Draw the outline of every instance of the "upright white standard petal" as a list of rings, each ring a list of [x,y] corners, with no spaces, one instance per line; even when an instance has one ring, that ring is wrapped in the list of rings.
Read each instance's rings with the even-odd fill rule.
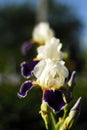
[[[55,62],[50,59],[44,59],[46,60],[41,60],[35,67],[33,71],[34,76],[36,77],[36,81],[35,83],[41,86],[42,89],[50,89],[55,90],[60,88],[63,87],[64,83],[65,83],[65,79],[67,78],[69,73],[67,68],[64,66],[64,62],[63,61]]]
[[[46,41],[46,44],[39,47],[37,49],[38,54],[37,55],[37,59],[45,59],[50,58],[50,59],[58,61],[63,59],[63,53],[60,51],[62,47],[62,43],[60,43],[60,40],[54,37],[53,36],[50,40]]]
[[[40,44],[44,44],[46,40],[48,40],[54,36],[54,31],[52,30],[47,22],[42,22],[37,25],[35,27],[33,31],[32,36],[33,40],[39,43]]]

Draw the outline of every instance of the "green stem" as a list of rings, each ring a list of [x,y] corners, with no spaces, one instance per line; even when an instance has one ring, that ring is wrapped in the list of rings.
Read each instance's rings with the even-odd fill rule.
[[[51,111],[50,114],[52,126],[51,125],[52,129],[53,130],[55,130],[56,122],[54,113]]]
[[[60,130],[60,128],[63,124],[65,120],[65,119],[67,116],[68,111],[67,106],[64,108],[64,112],[63,117],[59,117],[59,119],[57,123],[56,124],[56,129],[54,130]]]

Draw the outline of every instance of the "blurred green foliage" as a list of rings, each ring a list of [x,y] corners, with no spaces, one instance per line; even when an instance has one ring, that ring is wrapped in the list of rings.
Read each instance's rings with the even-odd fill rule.
[[[24,99],[19,99],[17,95],[17,91],[19,91],[18,89],[20,88],[11,86],[4,85],[2,87],[1,85],[0,94],[0,130],[18,130],[33,129],[31,130],[36,129],[44,130],[43,129],[43,125],[40,118],[39,109],[41,101],[41,93],[37,88],[30,92],[30,94]]]
[[[10,49],[10,52],[12,49],[12,51],[17,49],[20,45],[21,43],[27,39],[31,38],[31,32],[32,28],[35,23],[35,12],[29,8],[30,7],[26,5],[23,5],[19,6],[10,6],[9,8],[9,6],[1,8],[0,11],[0,36],[1,34],[0,41],[1,44],[0,49],[1,47],[7,50],[8,49]]]
[[[36,13],[34,9],[28,5],[12,6],[14,5],[10,6],[4,7],[0,9],[0,72],[4,78],[2,83],[0,83],[0,130],[26,130],[30,129],[34,130],[38,129],[39,130],[45,130],[44,125],[41,119],[39,112],[42,96],[42,91],[37,88],[33,88],[25,99],[19,99],[17,95],[17,93],[19,90],[21,84],[24,80],[25,79],[20,79],[21,83],[11,85],[10,82],[5,82],[5,76],[7,76],[11,73],[15,73],[20,74],[20,63],[25,60],[31,60],[34,56],[36,52],[35,51],[35,45],[30,51],[26,57],[22,55],[20,49],[22,44],[26,41],[32,38],[32,31],[34,26],[36,22]],[[60,38],[60,39],[64,44],[64,48],[70,52],[68,53],[72,55],[69,57],[76,62],[77,66],[76,68],[78,68],[82,70],[81,74],[77,75],[77,80],[75,90],[74,89],[75,100],[80,96],[84,97],[83,98],[82,109],[80,117],[77,124],[74,129],[78,130],[76,129],[82,130],[87,128],[87,116],[86,118],[87,110],[86,111],[87,103],[87,93],[86,95],[87,87],[87,82],[86,80],[87,76],[86,71],[87,73],[87,62],[86,58],[85,59],[85,64],[83,63],[84,59],[87,55],[85,52],[83,55],[80,46],[79,36],[82,25],[78,18],[71,13],[70,8],[64,5],[55,5],[55,3],[49,3],[49,11],[48,20],[52,27],[56,33],[56,36]]]

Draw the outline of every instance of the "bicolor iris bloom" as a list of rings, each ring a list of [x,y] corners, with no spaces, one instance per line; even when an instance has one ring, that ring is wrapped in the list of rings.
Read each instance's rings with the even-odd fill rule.
[[[69,74],[68,70],[65,66],[63,61],[56,62],[51,60],[52,59],[46,59],[44,60],[34,62],[36,61],[34,61],[31,63],[30,64],[34,63],[33,64],[33,65],[34,66],[30,67],[29,63],[23,62],[21,65],[21,71],[23,76],[29,80],[26,81],[22,84],[18,94],[18,96],[22,98],[26,96],[27,94],[33,87],[38,86],[42,89],[43,93],[42,103],[44,100],[50,107],[51,108],[56,112],[58,112],[66,105],[67,105],[68,102],[71,101],[71,97],[69,96],[67,89],[65,85],[65,80],[68,78]],[[32,76],[34,76],[34,78],[31,78],[31,81],[30,78]],[[66,98],[66,101],[63,99]],[[66,94],[67,96],[68,94],[68,98],[67,98]],[[69,98],[70,98],[69,100],[67,99]],[[65,91],[62,91],[63,90]]]
[[[47,22],[42,22],[38,24],[37,24],[34,29],[32,35],[32,39],[40,45],[44,44],[47,40],[51,39],[54,35],[54,31],[52,30]]]
[[[36,59],[46,59],[50,58],[50,59],[58,61],[63,59],[63,53],[60,51],[62,47],[62,43],[60,43],[60,40],[54,37],[51,38],[51,39],[45,42],[45,45],[39,46],[37,49],[37,54],[38,52]]]

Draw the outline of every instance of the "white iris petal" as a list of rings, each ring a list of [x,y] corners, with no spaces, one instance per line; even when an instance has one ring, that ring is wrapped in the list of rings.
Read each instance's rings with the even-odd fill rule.
[[[38,47],[37,50],[38,54],[37,55],[37,59],[45,59],[49,58],[53,60],[57,60],[58,61],[63,59],[63,53],[59,50],[62,48],[62,44],[59,42],[59,39],[52,37],[54,38],[52,38],[48,41],[47,41],[45,45]]]
[[[54,36],[54,31],[52,30],[47,22],[42,22],[37,25],[35,27],[32,34],[33,40],[38,41],[36,42],[40,42],[40,44],[44,44],[43,43],[47,41],[45,40],[48,40]]]
[[[62,61],[56,62],[55,62],[50,59],[44,59],[46,60],[41,60],[35,67],[33,71],[34,74],[37,79],[36,82],[44,89],[53,87],[54,91],[56,89],[58,89],[64,85],[65,79],[66,78],[67,78],[69,73],[68,70],[64,65]]]

